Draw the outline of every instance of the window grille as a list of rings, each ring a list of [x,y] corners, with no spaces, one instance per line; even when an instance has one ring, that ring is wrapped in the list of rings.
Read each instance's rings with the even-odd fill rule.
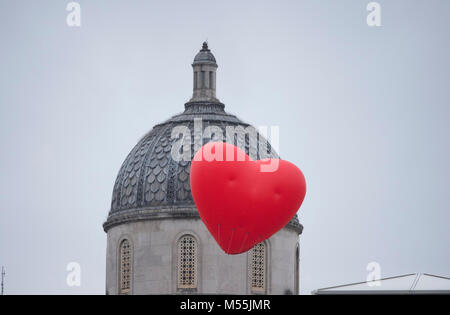
[[[125,239],[120,243],[120,266],[119,264],[120,270],[120,294],[126,294],[130,293],[131,289],[131,285],[132,263],[132,257],[131,246],[129,240]]]
[[[294,280],[294,294],[298,295],[299,293],[299,280],[300,282],[299,275],[299,263],[300,256],[299,258],[300,253],[299,252],[299,244],[297,243],[295,251],[295,261]]]
[[[250,266],[250,280],[251,288],[252,292],[261,293],[265,293],[266,287],[266,267],[267,251],[265,243],[260,243],[255,245],[251,251]]]
[[[197,288],[197,265],[198,247],[196,239],[191,235],[182,236],[178,242],[178,288],[185,289],[192,289]]]

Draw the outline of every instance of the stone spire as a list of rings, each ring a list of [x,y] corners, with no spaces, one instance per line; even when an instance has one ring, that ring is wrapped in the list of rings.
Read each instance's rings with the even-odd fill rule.
[[[192,65],[194,74],[193,85],[193,95],[189,102],[220,102],[216,97],[216,76],[217,64],[214,56],[208,47],[208,43],[204,41],[202,48],[195,57]]]

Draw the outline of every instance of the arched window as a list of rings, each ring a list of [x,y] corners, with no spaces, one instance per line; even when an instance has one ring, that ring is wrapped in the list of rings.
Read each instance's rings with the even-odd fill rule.
[[[128,294],[131,292],[132,270],[132,251],[130,242],[128,239],[124,239],[120,244],[119,254],[120,256],[119,269],[119,276],[120,280],[119,287],[120,294]]]
[[[178,244],[178,253],[177,276],[177,287],[180,289],[197,289],[197,278],[198,270],[197,272],[198,260],[198,245],[196,240],[194,236],[190,235],[184,235],[179,239]]]
[[[299,245],[297,242],[295,252],[294,277],[294,294],[298,295],[299,293],[299,280],[300,282],[299,275],[299,258],[300,260],[299,253]]]
[[[266,293],[267,279],[266,275],[267,273],[267,249],[266,244],[263,242],[254,246],[250,253],[250,262],[249,266],[250,284],[252,293]]]

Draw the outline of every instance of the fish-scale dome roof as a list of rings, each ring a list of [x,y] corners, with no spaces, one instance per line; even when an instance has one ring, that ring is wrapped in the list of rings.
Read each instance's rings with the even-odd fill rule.
[[[137,144],[128,155],[121,167],[114,186],[111,207],[107,221],[104,225],[105,229],[124,221],[132,221],[171,214],[177,216],[188,216],[195,215],[196,211],[191,192],[189,178],[191,161],[175,161],[171,156],[172,147],[178,138],[171,139],[172,130],[178,126],[186,126],[191,133],[192,143],[194,143],[194,118],[201,118],[203,131],[207,126],[218,126],[222,131],[225,139],[226,126],[247,128],[249,125],[236,117],[224,111],[224,105],[220,103],[210,103],[194,102],[185,104],[186,109],[183,113],[174,116],[168,120],[153,127]],[[278,155],[260,134],[256,145],[246,137],[243,143],[239,137],[235,137],[233,144],[245,149],[247,154],[255,156],[259,159],[268,158],[277,158]],[[267,145],[267,153],[261,154],[257,148],[263,144]],[[296,217],[290,222],[295,226],[300,226]],[[213,139],[204,138],[202,143],[205,144]],[[191,150],[191,158],[196,153]]]

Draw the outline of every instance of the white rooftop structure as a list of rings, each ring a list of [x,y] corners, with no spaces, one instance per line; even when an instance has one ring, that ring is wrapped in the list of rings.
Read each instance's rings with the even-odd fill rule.
[[[381,279],[377,281],[362,282],[319,289],[312,292],[312,294],[319,295],[328,295],[369,294],[450,294],[450,278],[424,273],[416,273]]]

